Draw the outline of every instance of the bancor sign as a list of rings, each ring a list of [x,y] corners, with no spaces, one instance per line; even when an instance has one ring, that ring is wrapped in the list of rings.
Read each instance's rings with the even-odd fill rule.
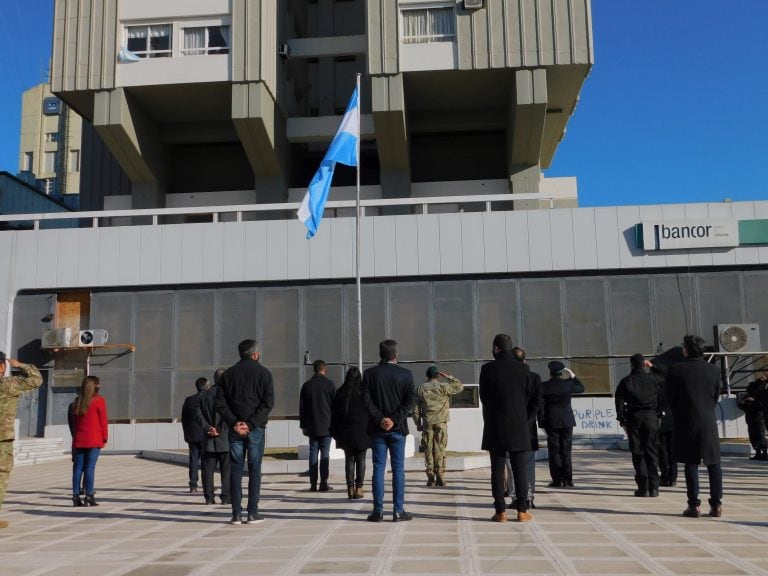
[[[717,247],[734,247],[739,245],[739,230],[738,221],[734,219],[710,219],[708,220],[681,220],[643,221],[638,227],[642,237],[638,239],[638,244],[645,250],[662,250]]]

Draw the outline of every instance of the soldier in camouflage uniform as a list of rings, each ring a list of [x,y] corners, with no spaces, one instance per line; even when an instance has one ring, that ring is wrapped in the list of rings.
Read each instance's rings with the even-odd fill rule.
[[[449,401],[451,396],[463,390],[463,385],[459,380],[448,374],[438,371],[437,366],[430,366],[426,372],[428,381],[421,385],[417,392],[417,402],[412,414],[418,430],[422,432],[422,445],[424,449],[427,480],[427,486],[445,486],[444,476],[446,463],[445,452],[447,444],[447,424],[449,420]],[[445,378],[449,382],[441,382],[438,378]]]
[[[0,508],[4,499],[7,488],[10,473],[14,465],[13,444],[15,434],[14,425],[19,399],[24,392],[38,388],[42,383],[42,378],[37,368],[31,365],[23,364],[14,359],[6,358],[4,353],[0,351]],[[23,376],[3,376],[6,372],[7,364],[22,371]],[[0,520],[0,528],[8,527],[8,521]]]

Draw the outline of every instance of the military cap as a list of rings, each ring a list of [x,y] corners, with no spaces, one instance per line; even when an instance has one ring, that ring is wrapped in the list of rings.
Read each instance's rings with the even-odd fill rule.
[[[565,367],[563,363],[559,361],[553,360],[548,363],[548,368],[551,373],[559,373],[564,371]]]

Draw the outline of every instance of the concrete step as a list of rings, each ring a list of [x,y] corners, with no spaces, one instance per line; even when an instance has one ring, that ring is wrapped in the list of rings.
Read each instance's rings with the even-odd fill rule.
[[[66,458],[63,448],[63,439],[59,438],[24,438],[17,440],[14,444],[14,462],[16,466],[25,465],[51,461],[62,460]]]

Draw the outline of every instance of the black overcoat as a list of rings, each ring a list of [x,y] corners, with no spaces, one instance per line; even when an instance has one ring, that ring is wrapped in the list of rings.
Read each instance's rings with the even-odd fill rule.
[[[203,442],[206,436],[198,419],[197,414],[201,396],[200,392],[186,398],[183,404],[181,412],[181,421],[183,432],[185,442]]]
[[[216,409],[215,402],[217,392],[216,385],[201,393],[197,415],[205,436],[204,452],[229,452],[228,427],[223,417]],[[206,431],[212,426],[218,430],[219,435],[214,437],[208,435]]]
[[[543,421],[539,423],[547,430],[551,429],[572,428],[576,425],[571,402],[573,394],[582,393],[585,389],[583,384],[576,378],[559,378],[555,377],[543,383],[544,411]]]
[[[528,410],[529,431],[532,451],[536,451],[540,448],[538,438],[537,420],[543,417],[544,405],[542,380],[538,373],[531,372],[531,380],[532,384]]]
[[[493,452],[509,451],[513,452],[530,451],[531,445],[528,414],[530,398],[532,393],[532,377],[529,369],[509,352],[499,352],[494,360],[482,366],[479,381],[479,390],[484,422],[481,449]]]
[[[300,392],[299,420],[301,429],[309,437],[321,437],[330,435],[331,417],[331,405],[335,392],[335,383],[322,374],[314,374],[312,378],[304,383]]]
[[[409,433],[407,419],[417,399],[416,390],[411,372],[393,362],[382,362],[365,370],[363,374],[363,386],[362,391],[363,399],[369,413],[368,435],[380,435],[386,433],[380,426],[380,421],[385,417],[389,417],[395,425],[389,432],[396,432],[406,437]]]
[[[369,421],[369,414],[364,402],[361,384],[353,387],[346,383],[339,389],[334,397],[332,405],[332,416],[331,433],[335,440],[337,447],[352,453],[359,453],[371,447],[371,439],[367,432]]]
[[[720,463],[720,445],[715,413],[719,397],[721,382],[720,370],[700,357],[687,359],[669,368],[665,390],[674,415],[672,442],[675,460],[682,463],[697,464],[701,461],[706,465]]]

